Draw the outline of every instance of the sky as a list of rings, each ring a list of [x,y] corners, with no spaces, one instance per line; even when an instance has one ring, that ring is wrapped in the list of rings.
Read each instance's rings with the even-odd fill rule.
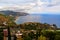
[[[42,13],[57,14],[60,14],[60,0],[0,0],[0,10],[8,10],[21,11],[26,12],[31,14],[35,13],[39,13],[37,14]]]

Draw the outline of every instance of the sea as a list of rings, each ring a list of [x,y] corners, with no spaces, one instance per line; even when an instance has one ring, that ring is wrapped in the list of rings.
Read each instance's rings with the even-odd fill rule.
[[[26,16],[21,16],[16,19],[16,23],[19,24],[21,24],[27,22],[35,22],[46,23],[52,25],[52,24],[56,24],[59,29],[60,27],[60,15],[58,14],[30,14]]]

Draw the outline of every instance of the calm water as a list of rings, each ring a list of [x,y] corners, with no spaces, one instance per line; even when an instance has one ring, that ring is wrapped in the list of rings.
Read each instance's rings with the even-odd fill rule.
[[[45,23],[52,24],[56,24],[59,28],[60,26],[60,15],[47,14],[32,14],[30,15],[24,16],[20,16],[16,21],[17,24],[20,24],[26,22],[36,22]]]

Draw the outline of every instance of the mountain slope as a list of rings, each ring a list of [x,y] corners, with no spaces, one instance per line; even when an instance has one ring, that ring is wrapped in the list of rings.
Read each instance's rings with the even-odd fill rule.
[[[20,12],[13,11],[9,10],[2,10],[4,11],[0,11],[0,14],[5,14],[6,15],[15,17],[24,16],[28,15],[28,13]]]

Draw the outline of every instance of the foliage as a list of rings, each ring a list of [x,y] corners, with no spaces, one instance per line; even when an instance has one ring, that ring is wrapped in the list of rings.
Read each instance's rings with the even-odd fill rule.
[[[60,40],[60,31],[56,31],[56,33],[55,40]]]
[[[52,29],[53,28],[54,30],[54,27],[50,27],[52,26],[48,24],[44,24],[36,22],[27,22],[19,25],[20,27],[20,28],[28,30],[32,30],[43,29]]]
[[[5,16],[7,15],[0,14],[0,25],[3,26],[5,25],[12,26],[16,25],[15,21],[14,23],[14,18],[10,16]]]
[[[60,40],[60,35],[56,35],[55,38],[55,40]]]
[[[0,29],[0,40],[3,40],[3,29]]]
[[[38,40],[46,40],[46,37],[42,35],[39,37],[38,36]]]
[[[43,35],[48,38],[50,39],[48,40],[54,40],[56,33],[53,31],[45,31],[44,33],[43,31]]]

